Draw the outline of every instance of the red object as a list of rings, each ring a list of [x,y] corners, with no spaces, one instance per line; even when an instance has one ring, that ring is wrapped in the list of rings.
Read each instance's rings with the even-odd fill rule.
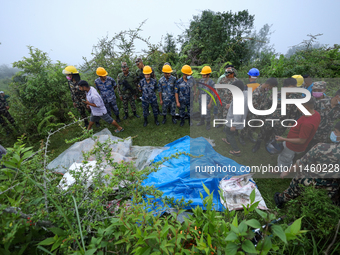
[[[209,85],[201,82],[197,82],[204,85],[210,89],[210,90],[214,92],[220,102],[221,106],[222,106],[222,102],[219,95],[216,90]]]
[[[298,138],[307,139],[305,143],[303,144],[295,144],[290,142],[286,142],[286,144],[287,148],[295,152],[300,152],[305,151],[309,143],[313,138],[317,130],[321,120],[320,115],[316,110],[313,115],[309,116],[304,116],[300,117],[297,121],[298,124],[294,127],[290,128],[287,138]]]

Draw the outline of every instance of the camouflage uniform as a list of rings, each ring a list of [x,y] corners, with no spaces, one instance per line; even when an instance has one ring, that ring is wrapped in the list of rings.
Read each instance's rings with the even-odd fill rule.
[[[203,118],[208,122],[206,123],[210,123],[211,119],[211,109],[208,109],[208,105],[211,99],[210,95],[208,94],[203,90],[202,89],[204,89],[208,91],[212,94],[214,94],[209,88],[204,85],[205,83],[213,88],[215,87],[215,84],[212,79],[209,78],[207,82],[206,79],[202,78],[203,79],[200,79],[197,85],[199,88],[203,88],[201,89],[199,91],[199,108],[201,112],[201,99],[201,98],[203,94],[206,94],[207,96],[207,113],[206,115],[202,115],[202,112],[201,114],[201,118]]]
[[[323,188],[328,191],[328,195],[332,198],[337,192],[339,188],[339,184],[337,178],[339,178],[340,150],[340,143],[321,143],[313,147],[313,148],[309,151],[300,159],[296,163],[298,167],[296,172],[300,172],[300,165],[303,172],[303,174],[294,178],[290,184],[289,188],[284,191],[278,195],[280,200],[285,202],[291,199],[293,199],[300,195],[302,190],[298,185],[301,184],[305,186],[309,186],[311,185],[317,188]],[[316,167],[318,165],[322,165],[322,171],[311,171],[312,167]],[[338,169],[336,170],[336,166]]]
[[[8,104],[4,95],[0,95],[0,123],[1,123],[3,127],[5,127],[7,126],[7,122],[2,118],[5,117],[6,117],[9,122],[13,125],[15,121],[6,108],[8,105]]]
[[[314,89],[326,89],[327,85],[328,84],[324,81],[316,81],[318,82],[314,82],[312,88],[310,89],[312,89],[311,94],[312,96],[313,90]],[[323,97],[314,97],[316,102],[317,102],[324,99],[328,97],[324,92],[323,95],[325,97],[321,98]]]
[[[170,108],[170,114],[175,117],[176,107],[175,98],[175,94],[176,78],[173,76],[169,76],[171,77],[167,80],[164,76],[159,80],[158,85],[158,92],[162,92],[162,99],[163,103],[162,110],[162,115],[165,116],[167,115],[167,109]]]
[[[340,105],[338,104],[333,108],[332,109],[331,102],[331,97],[326,96],[322,99],[320,99],[316,101],[315,106],[315,110],[319,112],[321,119],[321,121],[313,140],[310,142],[314,145],[317,143],[322,142],[324,143],[328,141],[329,137],[330,134],[335,121],[340,118]],[[322,89],[326,88],[326,83],[324,82],[315,82],[313,88],[318,89]]]
[[[233,99],[233,97],[231,91],[228,89],[217,89],[217,93],[218,93],[220,97],[222,102],[222,107],[219,103],[218,106],[218,118],[222,118],[225,119],[227,115],[228,111],[228,109],[226,109],[226,105],[231,103]],[[229,84],[231,85],[234,81],[238,80],[236,77],[232,78],[228,78],[225,76],[219,80],[219,84]]]
[[[114,89],[118,86],[117,85],[114,79],[108,76],[107,76],[105,81],[104,82],[99,78],[98,77],[95,81],[96,88],[99,90],[104,103],[107,110],[107,112],[111,117],[111,107],[113,110],[115,115],[119,117],[119,110],[116,101],[116,97]]]
[[[149,105],[151,105],[155,119],[158,115],[158,106],[156,94],[157,85],[157,81],[155,79],[151,78],[148,84],[145,78],[140,81],[140,82],[138,86],[139,90],[142,91],[142,102],[143,112],[143,116],[146,117],[149,115]]]
[[[86,96],[85,91],[83,91],[79,90],[79,87],[77,83],[78,82],[68,81],[69,88],[71,92],[72,101],[75,103],[76,103],[76,107],[78,110],[82,119],[87,118],[86,111],[91,112],[91,110],[87,108],[85,103],[84,103],[86,100]]]
[[[188,82],[185,82],[183,78],[180,78],[177,82],[175,88],[175,93],[178,93],[178,97],[180,105],[179,112],[180,117],[183,118],[185,117],[185,108],[187,108],[187,112],[189,117],[190,115],[191,99],[191,91],[194,85],[194,78],[191,78],[186,81]]]
[[[122,71],[121,73],[119,73],[117,78],[118,86],[118,92],[120,97],[122,97],[124,111],[126,115],[128,112],[128,103],[130,103],[131,108],[133,112],[136,112],[136,106],[134,97],[136,94],[136,78],[130,71],[126,77]]]
[[[137,83],[135,84],[139,84],[141,80],[145,78],[144,76],[143,69],[138,69],[135,74],[136,80],[135,82]],[[151,76],[151,78],[156,79],[154,70],[151,66],[152,71]],[[140,91],[136,92],[138,93],[138,97],[140,97],[142,95]]]

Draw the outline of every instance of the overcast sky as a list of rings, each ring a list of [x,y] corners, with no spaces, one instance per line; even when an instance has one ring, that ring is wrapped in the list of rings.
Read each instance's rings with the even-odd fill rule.
[[[192,17],[207,9],[218,12],[231,11],[235,12],[247,9],[251,15],[255,15],[255,27],[258,31],[265,23],[273,24],[272,29],[271,42],[277,52],[286,53],[290,46],[296,45],[308,38],[307,34],[323,34],[319,39],[319,43],[331,45],[340,44],[339,26],[340,22],[340,0],[312,0],[308,1],[286,0],[230,1],[214,0],[177,1],[133,0],[118,1],[114,0],[58,0],[54,1],[42,0],[13,0],[11,1],[2,1],[0,11],[0,64],[10,64],[28,55],[27,45],[31,45],[47,53],[53,61],[59,60],[68,65],[78,65],[83,63],[82,57],[91,57],[92,48],[99,40],[107,35],[111,37],[122,30],[134,29],[143,21],[147,19],[141,34],[144,38],[150,36],[151,43],[158,43],[167,32],[176,36],[182,32],[181,27],[175,24],[182,23],[187,27]]]

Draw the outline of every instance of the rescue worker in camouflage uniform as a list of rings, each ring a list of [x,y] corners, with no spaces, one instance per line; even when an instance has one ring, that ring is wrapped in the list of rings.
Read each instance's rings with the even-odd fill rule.
[[[299,187],[299,185],[308,186],[315,186],[315,188],[323,188],[327,190],[330,197],[334,199],[334,195],[338,193],[339,189],[339,184],[338,180],[339,176],[340,156],[340,122],[338,122],[330,136],[332,143],[320,143],[316,145],[310,150],[300,159],[286,172],[281,172],[281,177],[283,178],[289,174],[289,172],[295,172],[299,174],[291,182],[289,187],[281,193],[275,193],[274,200],[278,208],[283,208],[284,203],[299,196],[301,193],[303,188]],[[322,171],[317,171],[320,165],[322,167]]]
[[[233,97],[231,91],[228,89],[217,89],[217,93],[218,93],[220,97],[222,102],[222,107],[219,103],[218,106],[218,114],[217,118],[220,119],[226,119],[228,113],[228,109],[232,101]],[[220,77],[219,78],[217,82],[219,84],[229,84],[231,85],[234,81],[239,80],[235,77],[236,71],[236,69],[231,65],[227,65],[225,70],[225,74],[224,74]],[[216,124],[216,128],[222,127],[222,124],[218,124],[217,126]]]
[[[144,64],[141,58],[139,58],[141,57],[137,58],[135,62],[138,68],[136,72],[136,84],[138,85],[141,80],[145,78],[143,71],[145,65]],[[153,68],[151,67],[152,72],[151,73],[151,78],[156,79],[157,81],[155,73]],[[142,92],[138,91],[137,93],[139,93],[137,97],[140,98],[142,94],[139,94]],[[159,106],[157,105],[158,114],[160,114]]]
[[[114,79],[108,76],[106,75],[108,75],[107,71],[103,68],[102,67],[98,67],[96,71],[96,74],[100,77],[95,80],[95,85],[97,89],[98,90],[99,90],[104,103],[107,110],[107,114],[111,116],[111,107],[116,117],[117,124],[121,121],[119,115],[119,110],[116,101],[116,97],[114,89],[118,86],[117,85]]]
[[[325,94],[327,83],[324,81],[317,81],[316,83],[315,81],[312,90],[312,95],[316,100],[317,101],[325,99],[328,100],[331,98],[325,95]]]
[[[175,117],[176,112],[175,93],[176,78],[175,77],[171,75],[172,71],[171,67],[168,65],[164,65],[162,69],[164,76],[159,80],[158,85],[158,89],[160,101],[160,103],[162,106],[162,111],[163,119],[162,124],[166,124],[166,117],[168,108],[170,108],[170,113],[172,117],[172,121],[174,125],[178,122],[177,121]]]
[[[68,66],[63,70],[63,74],[66,75],[66,76],[71,94],[73,105],[79,112],[82,119],[84,119],[84,123],[85,127],[88,127],[89,123],[87,117],[88,119],[86,112],[87,110],[90,114],[91,110],[90,109],[86,107],[85,100],[86,102],[86,96],[85,92],[80,90],[78,84],[78,83],[81,79],[80,78],[79,72],[77,70],[74,66]],[[99,122],[96,122],[96,125],[99,126]]]
[[[14,122],[15,124],[15,121],[9,112],[8,113],[9,108],[8,104],[6,100],[5,95],[3,91],[0,91],[0,122],[2,126],[6,129],[7,134],[10,134],[10,130],[8,129],[6,119],[5,121],[4,116],[9,122],[10,123],[15,127]]]
[[[197,99],[197,94],[199,98],[199,106],[200,112],[202,109],[201,105],[202,103],[201,101],[202,95],[206,95],[207,103],[207,111],[206,109],[207,114],[203,116],[201,111],[201,115],[200,122],[196,124],[199,126],[204,125],[206,120],[206,130],[210,130],[211,126],[210,127],[211,115],[211,110],[213,99],[205,90],[209,91],[212,95],[213,93],[209,87],[205,86],[205,84],[212,87],[213,89],[215,86],[215,84],[211,78],[210,80],[210,75],[212,72],[210,66],[207,66],[203,67],[200,73],[202,75],[202,79],[199,80],[195,85],[195,89],[196,101]],[[197,91],[197,90],[197,85],[199,89],[199,91]]]
[[[297,120],[301,115],[301,114],[295,104],[286,104],[286,115],[281,115],[281,102],[280,104],[281,95],[282,94],[278,93],[278,102],[277,109],[267,119],[279,119],[279,121],[273,121],[273,123],[270,121],[265,121],[263,126],[261,128],[257,141],[252,150],[253,154],[254,153],[259,150],[259,149],[263,140],[266,143],[274,139],[274,134],[279,136],[283,135],[287,128],[281,125],[281,121],[288,119],[292,119]],[[283,87],[287,87],[294,88],[297,86],[297,81],[293,78],[288,78],[283,81]],[[297,93],[287,93],[286,99],[296,99],[302,96]],[[268,103],[268,110],[272,105],[271,99]],[[291,123],[286,122],[285,125],[289,125],[289,124],[293,125],[296,123],[292,121]]]
[[[143,71],[143,69],[145,66],[142,59],[139,57],[138,57],[135,62],[137,67],[139,68],[137,69],[135,74],[136,78],[136,84],[139,84],[140,81],[145,78]],[[153,68],[152,69],[151,78],[156,79],[155,76],[155,74]],[[139,97],[143,94],[138,94],[138,98]]]
[[[152,70],[150,66],[145,66],[143,70],[145,77],[146,78],[142,79],[138,85],[138,89],[142,92],[142,104],[143,110],[144,122],[143,126],[146,127],[148,123],[147,116],[148,118],[149,112],[149,105],[151,105],[153,111],[155,122],[155,123],[158,127],[159,124],[158,119],[158,106],[156,94],[157,86],[157,81],[151,77]]]
[[[195,79],[191,76],[193,72],[192,71],[191,67],[188,65],[184,65],[181,70],[183,74],[183,76],[179,79],[178,80],[175,87],[175,92],[176,104],[179,109],[179,114],[181,119],[180,126],[184,125],[186,113],[185,112],[185,107],[187,110],[187,114],[189,117],[189,125],[192,126],[192,124],[190,116],[191,109],[190,108],[192,105],[191,95],[192,97],[191,91],[195,84]]]
[[[278,86],[278,82],[276,78],[269,78],[266,82],[255,89],[252,94],[252,103],[254,108],[258,110],[265,110],[270,109],[270,108],[272,104],[271,100],[269,99],[270,93],[271,92],[273,88]],[[240,135],[239,140],[242,145],[246,145],[245,144],[244,138],[247,137],[251,142],[256,143],[256,141],[252,136],[252,134],[251,129],[254,128],[247,125],[246,126],[241,132]],[[248,114],[246,124],[249,120],[254,119],[260,119],[264,120],[264,116],[256,115],[248,111]]]
[[[121,69],[122,67],[122,73],[119,73],[117,78],[118,86],[118,91],[120,99],[123,103],[123,106],[125,115],[123,118],[124,120],[128,118],[128,103],[130,103],[131,108],[135,117],[140,119],[140,117],[136,112],[136,108],[135,99],[137,98],[136,83],[136,78],[134,74],[130,72],[126,62],[122,62]]]
[[[335,121],[340,118],[340,90],[338,90],[333,98],[331,98],[327,96],[323,99],[317,100],[315,105],[315,109],[319,112],[321,117],[321,121],[318,129],[312,141],[311,142],[313,146],[310,147],[312,147],[316,144],[320,142],[324,142],[322,143],[328,142],[329,134],[330,134]],[[319,82],[315,82],[313,87],[319,87],[320,83]]]

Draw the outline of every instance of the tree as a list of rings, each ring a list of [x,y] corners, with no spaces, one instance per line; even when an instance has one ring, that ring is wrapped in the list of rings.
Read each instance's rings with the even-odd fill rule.
[[[64,122],[68,119],[66,114],[69,110],[71,99],[69,89],[62,71],[66,65],[60,62],[53,63],[46,53],[29,45],[29,57],[25,57],[21,60],[13,63],[13,67],[21,69],[13,78],[11,86],[11,109],[16,120],[24,131],[31,134],[43,134],[56,123]]]
[[[251,61],[257,60],[258,61],[265,57],[267,54],[271,55],[275,54],[275,51],[273,45],[270,45],[270,35],[274,32],[271,32],[271,29],[272,25],[266,24],[258,31],[254,30],[251,35],[252,40],[248,40],[250,51],[251,49]]]
[[[249,39],[254,20],[254,15],[250,15],[247,10],[242,11],[235,13],[230,12],[216,13],[210,10],[205,10],[200,15],[194,16],[189,26],[182,35],[180,40],[182,41],[181,54],[187,55],[188,58],[191,59],[192,65],[200,65],[205,63],[222,62],[230,61],[237,67],[250,59],[250,50],[247,42]]]
[[[166,53],[176,53],[176,43],[172,34],[167,33],[165,37],[164,42],[163,51]]]

